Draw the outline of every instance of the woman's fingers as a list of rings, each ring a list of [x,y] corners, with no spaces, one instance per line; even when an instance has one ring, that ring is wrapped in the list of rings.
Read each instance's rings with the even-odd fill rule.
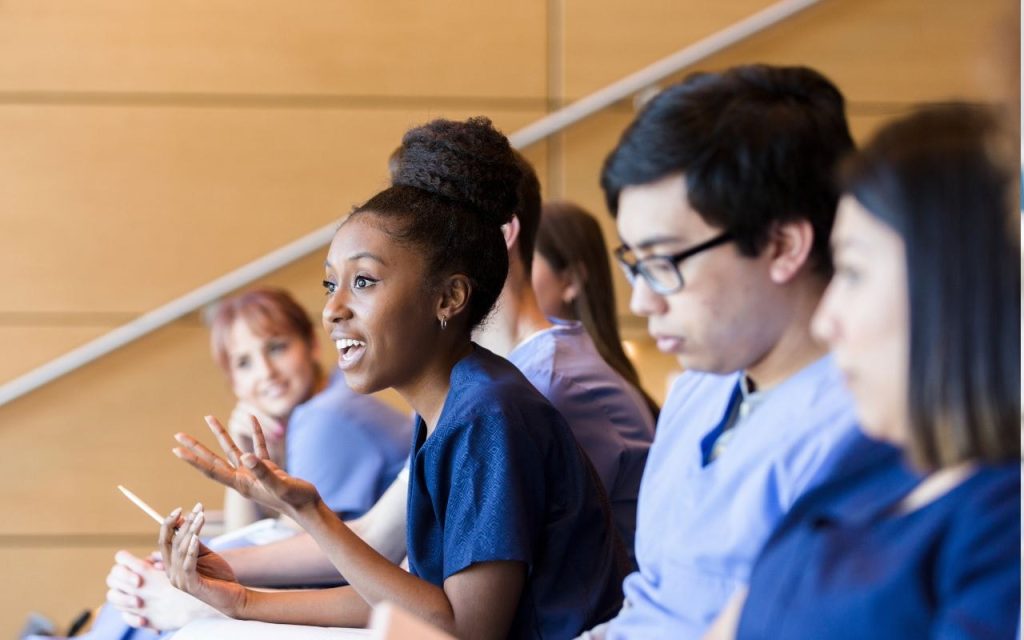
[[[230,461],[237,466],[240,458],[243,452],[232,439],[225,428],[221,424],[218,419],[213,416],[205,416],[205,420],[210,429],[218,440],[218,442]]]
[[[205,475],[226,486],[236,488],[236,469],[226,461],[215,454],[188,434],[178,433],[174,437],[177,442],[183,446],[172,449],[174,455],[185,461]]]
[[[199,544],[199,537],[197,532],[193,532],[190,536],[189,544],[187,546],[186,554],[184,560],[184,570],[187,583],[190,587],[194,589],[198,582],[197,563]]]
[[[110,588],[106,595],[106,601],[121,611],[137,611],[141,610],[142,604],[142,599],[138,596],[126,593],[114,588]]]
[[[180,527],[174,537],[168,575],[175,587],[187,591],[190,583],[194,582],[189,574],[186,561],[187,552],[192,539],[198,539],[197,535],[202,526],[204,519],[201,503],[197,503],[191,512],[186,516],[184,524]]]
[[[106,583],[108,587],[126,593],[132,592],[142,586],[143,580],[141,576],[127,568],[116,563],[111,569],[106,579]]]
[[[148,620],[143,616],[128,612],[122,612],[121,615],[125,623],[134,628],[144,628],[148,626]]]
[[[174,536],[174,532],[178,525],[181,512],[180,507],[172,511],[164,520],[161,527],[158,539],[158,544],[165,566],[170,561],[171,555],[171,543]]]
[[[255,415],[251,415],[251,419],[255,453],[258,457],[264,460],[269,460],[270,457],[264,434],[258,419]]]

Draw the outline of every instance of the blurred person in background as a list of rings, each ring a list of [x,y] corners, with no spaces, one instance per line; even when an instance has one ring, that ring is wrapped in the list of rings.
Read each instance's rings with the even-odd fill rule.
[[[599,224],[593,216],[580,206],[568,201],[554,201],[543,204],[532,269],[532,284],[542,311],[549,317],[581,322],[602,358],[643,397],[648,409],[656,421],[660,408],[643,388],[636,370],[623,348],[619,330],[608,248]]]
[[[350,390],[339,370],[326,378],[317,359],[318,344],[309,315],[285,290],[259,287],[219,301],[209,314],[213,359],[224,369],[238,402],[229,420],[229,431],[244,450],[254,452],[251,434],[253,415],[266,427],[266,441],[272,460],[316,485],[329,508],[342,517],[357,518],[374,505],[406,463],[411,440],[411,419],[376,399]],[[189,619],[189,608],[202,605],[170,585],[155,558],[139,558],[126,551],[119,551],[107,580],[109,606],[102,609],[88,637],[125,639],[153,637],[148,631],[133,632],[125,624],[162,629],[176,628]],[[230,531],[268,514],[230,488],[226,491],[225,528]],[[299,530],[289,523],[276,529],[288,529],[272,535],[263,530],[228,541],[213,540],[210,547],[221,550],[248,546],[253,543],[277,539]]]
[[[813,320],[814,333],[831,347],[853,395],[862,429],[885,449],[869,461],[842,465],[843,474],[800,500],[769,540],[753,570],[747,595],[739,594],[710,638],[1012,638],[1017,629],[1020,610],[1020,244],[1016,195],[1015,141],[997,131],[994,114],[977,106],[946,105],[926,108],[886,127],[843,168],[844,193],[832,237],[837,271]]]

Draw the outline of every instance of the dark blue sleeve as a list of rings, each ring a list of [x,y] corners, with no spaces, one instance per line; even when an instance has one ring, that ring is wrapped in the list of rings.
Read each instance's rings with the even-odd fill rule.
[[[544,520],[545,496],[545,471],[541,454],[520,425],[512,424],[508,416],[490,414],[479,417],[470,424],[460,426],[452,432],[439,467],[449,491],[444,504],[444,579],[476,563],[492,561],[513,560],[531,564]]]
[[[938,639],[967,639],[1012,638],[1017,630],[1020,611],[1020,478],[1015,468],[1011,473],[1004,473],[981,493],[972,496],[955,522],[943,546],[936,569],[939,589],[939,610],[931,637]]]

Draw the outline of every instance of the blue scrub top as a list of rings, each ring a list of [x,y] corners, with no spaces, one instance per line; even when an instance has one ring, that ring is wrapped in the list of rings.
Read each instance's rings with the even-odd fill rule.
[[[290,417],[286,439],[286,466],[288,473],[313,483],[329,508],[345,518],[357,517],[369,509],[388,487],[407,461],[412,426],[407,416],[371,396],[358,394],[350,389],[339,371],[335,371],[326,388],[295,409]]]
[[[610,500],[613,520],[632,560],[639,488],[654,433],[654,419],[640,393],[605,362],[581,323],[549,318],[553,326],[526,339],[509,354],[508,358],[559,412],[596,469]]]
[[[754,568],[737,638],[745,639],[826,638],[832,639],[897,638],[965,639],[1012,638],[1017,630],[1020,608],[1020,465],[982,466],[960,485],[927,505],[907,513],[895,513],[895,506],[923,479],[907,469],[899,451],[891,448],[874,463],[820,487],[800,501],[769,541]]]
[[[612,616],[621,604],[621,583],[625,559],[622,547],[614,533],[609,510],[599,481],[561,416],[511,363],[476,345],[472,353],[457,363],[451,374],[451,386],[435,430],[427,438],[425,422],[418,420],[411,459],[407,535],[410,572],[436,585],[475,563],[508,560],[524,562],[529,572],[508,637],[521,638],[570,638]]]
[[[630,604],[612,621],[607,634],[609,640],[701,638],[735,591],[746,584],[752,565],[769,535],[800,496],[829,477],[844,450],[863,437],[857,430],[852,401],[830,356],[814,362],[764,393],[763,398],[736,429],[726,450],[710,464],[704,465],[704,444],[729,409],[741,374],[719,375],[694,372],[683,373],[675,383],[660,417],[640,489],[636,542],[637,571],[629,575],[622,588]]]

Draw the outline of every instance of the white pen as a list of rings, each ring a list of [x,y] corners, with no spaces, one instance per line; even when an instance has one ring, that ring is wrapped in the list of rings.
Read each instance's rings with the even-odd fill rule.
[[[132,502],[150,516],[153,520],[162,525],[164,518],[154,509],[128,489],[122,485],[117,485],[117,488]]]

